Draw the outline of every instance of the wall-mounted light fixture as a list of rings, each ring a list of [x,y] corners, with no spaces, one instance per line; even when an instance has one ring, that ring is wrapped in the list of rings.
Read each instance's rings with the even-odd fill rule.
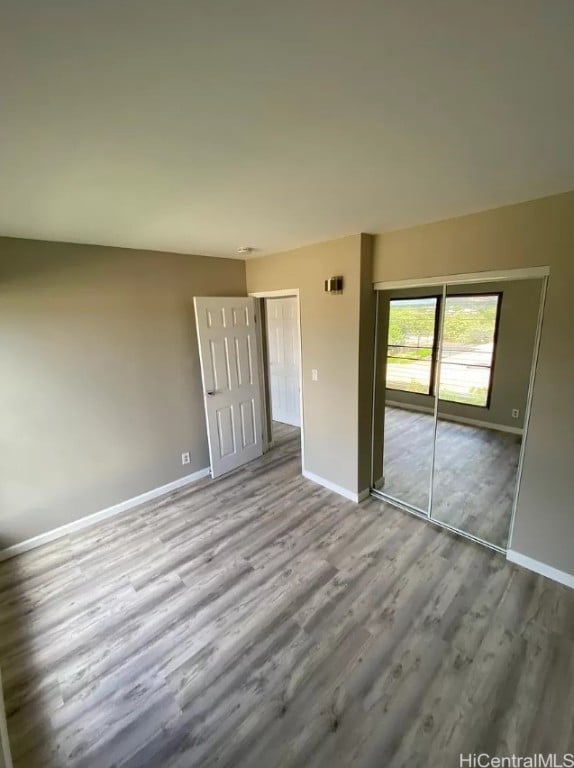
[[[331,277],[325,280],[325,292],[333,294],[341,294],[343,291],[343,276],[340,275]]]

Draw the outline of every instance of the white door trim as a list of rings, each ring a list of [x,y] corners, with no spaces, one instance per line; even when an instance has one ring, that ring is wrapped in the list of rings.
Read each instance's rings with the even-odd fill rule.
[[[303,373],[302,350],[302,335],[301,312],[300,292],[299,288],[259,291],[249,292],[248,296],[260,299],[284,297],[297,297],[297,316],[299,329],[298,340],[299,368],[299,376],[301,431],[301,445],[302,473],[305,474],[305,444],[304,435],[305,423],[303,399]],[[261,329],[263,324],[258,323],[259,333],[262,337]],[[265,413],[263,418],[267,419],[267,413]],[[262,339],[262,344],[267,342]]]
[[[298,288],[294,289],[284,289],[269,291],[263,291],[249,292],[248,296],[256,298],[267,298],[290,297],[295,296],[299,297],[299,289]]]
[[[550,266],[541,266],[537,267],[523,268],[445,275],[400,280],[384,281],[375,282],[372,287],[376,290],[393,290],[397,289],[440,286],[444,284],[460,284],[480,282],[491,282],[530,279],[540,279],[546,277],[550,274]]]

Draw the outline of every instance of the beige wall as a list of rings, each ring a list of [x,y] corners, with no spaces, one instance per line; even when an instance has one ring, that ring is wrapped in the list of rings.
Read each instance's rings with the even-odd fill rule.
[[[461,273],[549,265],[550,273],[530,426],[513,536],[511,542],[512,549],[570,574],[574,574],[574,484],[571,459],[574,455],[574,399],[572,393],[574,377],[572,287],[574,283],[574,192],[378,236],[375,244],[374,281],[396,280]]]
[[[369,487],[369,463],[359,471],[359,388],[364,389],[369,367],[359,384],[359,353],[361,326],[368,328],[371,287],[361,271],[362,258],[368,259],[368,240],[359,234],[279,254],[249,260],[246,264],[248,292],[298,288],[300,293],[305,468],[311,472],[354,493]],[[344,293],[337,295],[326,294],[324,290],[324,279],[337,274],[344,275]],[[361,291],[366,286],[368,293],[362,315],[361,304]],[[311,381],[312,368],[318,369],[318,382]],[[369,262],[367,270],[372,274]]]
[[[355,235],[247,262],[87,246],[8,239],[0,239],[0,396],[2,428],[0,435],[0,548],[76,519],[206,466],[208,460],[192,302],[193,295],[243,294],[246,268],[248,291],[300,288],[301,304],[306,469],[354,493],[365,488],[370,440],[370,391],[373,302],[368,280],[371,238]],[[551,269],[524,472],[511,548],[568,573],[574,573],[574,526],[572,464],[574,453],[574,421],[571,287],[574,283],[574,192],[375,237],[372,281],[393,280],[544,265]],[[337,297],[323,293],[323,279],[335,274],[345,275],[345,292]],[[192,464],[182,468],[180,454],[190,450]],[[319,382],[311,382],[311,368],[319,369]]]
[[[0,240],[0,423],[0,549],[182,477],[209,465],[192,298],[196,295],[245,295],[245,269],[243,261],[4,238]],[[181,466],[181,452],[191,452],[191,465]]]
[[[476,283],[471,285],[449,286],[448,294],[490,293],[497,292],[502,293],[501,307],[490,403],[488,408],[477,407],[446,401],[440,401],[440,413],[480,421],[490,425],[500,425],[522,429],[526,406],[539,309],[542,279]],[[388,400],[434,410],[434,398],[422,394],[388,390],[386,394]],[[411,297],[440,293],[441,287],[408,289],[381,292],[380,316],[388,310],[388,301],[392,298]],[[512,419],[512,411],[516,407],[520,414],[518,419]]]

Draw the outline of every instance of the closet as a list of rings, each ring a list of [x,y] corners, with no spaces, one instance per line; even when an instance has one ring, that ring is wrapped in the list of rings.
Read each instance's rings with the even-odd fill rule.
[[[472,275],[408,283],[377,284],[377,314],[373,424],[372,494],[500,552],[508,548],[526,440],[532,387],[548,276],[544,268]]]

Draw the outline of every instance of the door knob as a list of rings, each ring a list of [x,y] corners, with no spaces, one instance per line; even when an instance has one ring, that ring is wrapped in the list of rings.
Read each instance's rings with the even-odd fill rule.
[[[212,390],[213,391],[207,391],[206,394],[210,396],[212,396],[216,394],[216,392]]]

